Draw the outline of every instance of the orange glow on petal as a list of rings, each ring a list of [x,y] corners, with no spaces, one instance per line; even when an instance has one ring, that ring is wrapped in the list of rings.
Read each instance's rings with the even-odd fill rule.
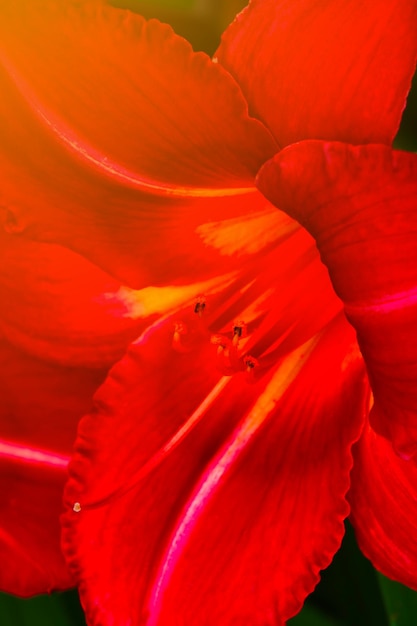
[[[26,101],[31,105],[31,109],[40,121],[58,140],[72,154],[102,175],[108,177],[114,181],[142,191],[147,191],[159,195],[183,198],[204,197],[214,197],[231,196],[257,192],[253,184],[244,187],[230,188],[188,187],[176,184],[160,183],[123,166],[110,158],[83,139],[63,121],[51,111],[45,109],[25,80],[19,76],[13,67],[8,61],[4,54],[0,54],[0,62],[6,70],[20,92],[25,95]]]
[[[128,317],[133,319],[144,318],[156,314],[166,314],[175,310],[194,300],[200,293],[215,293],[225,288],[230,285],[235,277],[235,273],[230,273],[210,280],[198,282],[187,285],[156,287],[152,286],[137,290],[122,286],[117,292],[104,294],[103,298],[108,302],[113,300],[116,307],[120,308],[124,317]]]
[[[299,227],[297,223],[275,209],[267,207],[264,211],[260,211],[253,215],[214,222],[205,223],[198,227],[196,232],[200,235],[204,243],[219,250],[223,255],[242,254],[254,254],[282,237],[287,236],[296,231]]]

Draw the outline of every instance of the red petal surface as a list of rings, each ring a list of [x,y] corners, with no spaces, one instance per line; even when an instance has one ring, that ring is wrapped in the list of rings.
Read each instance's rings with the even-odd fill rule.
[[[52,366],[25,354],[3,341],[0,344],[0,490],[2,495],[0,505],[0,590],[24,596],[68,587],[73,584],[60,549],[59,515],[62,507],[62,491],[67,475],[66,469],[75,434],[77,421],[91,407],[92,395],[103,379],[104,371]]]
[[[398,452],[407,457],[417,453],[417,335],[417,156],[409,153],[394,152],[381,145],[358,147],[318,142],[305,142],[288,148],[261,170],[258,185],[276,204],[301,222],[315,238],[323,260],[328,267],[335,289],[344,302],[347,316],[357,331],[361,349],[366,361],[375,399],[370,422],[378,432],[391,439]]]
[[[354,0],[344,0],[336,3],[331,0],[253,0],[250,5],[225,32],[222,43],[217,53],[219,60],[238,81],[249,103],[251,112],[268,126],[282,147],[299,140],[311,138],[346,141],[352,143],[378,142],[391,143],[396,133],[417,59],[417,5],[415,0],[388,0],[365,3]]]
[[[399,458],[385,438],[381,437],[368,427],[355,450],[355,462],[352,478],[352,485],[349,497],[352,508],[351,519],[356,531],[357,539],[362,551],[383,574],[417,590],[417,538],[416,531],[417,509],[417,468],[414,462]]]
[[[169,27],[125,11],[90,3],[29,0],[19,3],[7,0],[0,7],[0,85],[2,96],[0,107],[0,161],[2,177],[0,200],[7,229],[35,238],[63,242],[92,259],[123,281],[137,287],[160,280],[210,274],[214,261],[225,263],[225,259],[203,245],[195,229],[201,224],[254,212],[263,201],[253,189],[253,178],[262,163],[273,155],[277,146],[261,123],[248,117],[247,106],[237,84],[225,70],[202,53],[194,53],[187,42],[174,34]]]
[[[296,350],[251,386],[242,374],[220,378],[215,369],[212,352],[203,343],[192,353],[175,354],[169,350],[171,333],[162,325],[148,332],[115,368],[98,394],[95,412],[82,421],[66,497],[69,509],[64,518],[64,548],[81,584],[81,593],[90,625],[141,624],[155,625],[252,624],[279,623],[297,611],[318,580],[318,571],[327,565],[339,545],[348,508],[345,500],[352,460],[350,448],[361,430],[365,394],[363,369],[353,335],[343,318],[336,320],[328,330]],[[70,509],[76,500],[82,509],[78,514]]]
[[[139,319],[146,316],[145,306],[141,315],[139,306],[134,310],[127,300],[128,294],[135,295],[138,301],[146,302],[146,294],[132,293],[122,288],[120,284],[81,256],[61,246],[28,241],[0,231],[0,300],[2,304],[0,312],[0,330],[7,339],[24,350],[44,359],[57,361],[65,365],[78,365],[100,367],[111,365],[121,357],[130,341],[137,336],[145,323]]]

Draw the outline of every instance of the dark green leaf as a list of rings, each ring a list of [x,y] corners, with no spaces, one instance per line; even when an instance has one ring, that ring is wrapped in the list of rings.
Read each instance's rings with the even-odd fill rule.
[[[344,626],[344,624],[329,617],[317,608],[311,605],[305,605],[301,613],[288,622],[288,626]]]
[[[416,626],[417,622],[417,593],[401,584],[391,580],[380,574],[378,574],[379,583],[385,604],[390,626]]]
[[[29,599],[22,599],[0,593],[0,622],[1,626],[84,626],[85,622],[75,591],[63,594],[55,594],[48,596],[44,595]]]

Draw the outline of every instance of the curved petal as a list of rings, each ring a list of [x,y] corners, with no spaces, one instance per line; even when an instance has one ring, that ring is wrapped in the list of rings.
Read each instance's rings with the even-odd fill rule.
[[[60,549],[59,515],[62,507],[62,493],[67,474],[67,466],[76,430],[77,420],[90,408],[94,391],[103,380],[104,371],[53,366],[26,355],[2,340],[0,344],[0,398],[0,490],[2,495],[0,505],[0,590],[23,596],[71,587],[74,582],[68,571]]]
[[[417,502],[417,468],[414,462],[399,458],[386,440],[367,426],[359,443],[354,449],[354,467],[352,475],[352,483],[349,499],[352,507],[351,520],[355,528],[357,540],[362,551],[383,574],[417,590],[417,542],[416,538]]]
[[[217,56],[222,65],[228,69],[239,83],[249,103],[251,112],[266,124],[282,147],[300,140],[312,138],[362,143],[372,142],[391,143],[397,131],[417,59],[417,6],[414,0],[388,0],[381,3],[370,2],[365,4],[357,0],[343,0],[336,4],[330,0],[252,0],[249,6],[225,32]]]
[[[410,456],[417,452],[417,345],[416,328],[417,306],[417,155],[392,151],[388,148],[378,145],[359,147],[318,142],[304,142],[288,148],[262,169],[259,178],[259,186],[274,203],[300,221],[315,238],[322,258],[329,270],[335,289],[344,302],[347,316],[357,331],[361,349],[366,361],[375,399],[370,422],[376,430],[393,441],[394,446],[401,455]]]
[[[57,245],[33,242],[18,238],[0,231],[0,300],[2,304],[0,312],[0,332],[10,341],[25,351],[41,358],[55,361],[65,365],[96,367],[109,366],[122,356],[127,346],[140,332],[144,325],[145,306],[142,315],[138,307],[134,310],[130,307],[126,296],[129,290],[123,289],[119,283],[84,258],[68,249]],[[145,304],[146,293],[136,293],[136,298]]]
[[[199,224],[254,213],[260,201],[253,187],[253,178],[262,163],[273,155],[277,146],[261,123],[248,117],[246,102],[232,76],[202,53],[194,53],[188,43],[157,21],[146,22],[142,17],[93,2],[27,1],[18,4],[7,0],[0,7],[0,83],[2,98],[0,105],[0,164],[3,172],[0,198],[7,230],[44,240],[62,242],[87,256],[131,286],[139,287],[160,280],[209,275],[214,250],[206,250],[195,230]]]
[[[64,517],[64,549],[81,585],[81,595],[91,624],[131,623],[163,626],[177,621],[191,626],[203,623],[246,624],[280,623],[297,611],[318,580],[319,570],[328,564],[340,542],[348,509],[345,499],[352,462],[350,448],[359,435],[364,414],[364,373],[354,337],[342,316],[329,329],[289,355],[253,385],[247,384],[243,373],[227,378],[216,375],[210,353],[200,347],[194,354],[172,354],[163,325],[149,332],[115,368],[98,394],[95,412],[82,421],[66,494],[68,509]]]

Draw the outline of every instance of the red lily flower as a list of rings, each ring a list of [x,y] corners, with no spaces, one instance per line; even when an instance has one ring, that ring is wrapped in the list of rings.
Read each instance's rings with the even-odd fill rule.
[[[408,229],[416,183],[415,155],[395,154],[388,146],[395,135],[415,64],[417,4],[410,0],[365,7],[359,2],[255,1],[227,31],[214,64],[159,23],[90,3],[6,3],[1,9],[2,112],[10,124],[1,128],[2,202],[11,239],[59,243],[88,259],[129,287],[113,289],[106,303],[163,315],[149,325],[113,369],[97,394],[94,409],[81,421],[66,496],[63,548],[77,581],[90,624],[280,624],[297,612],[342,541],[354,444],[361,436],[369,404],[369,386],[355,336],[341,309],[355,326],[373,390],[372,426],[391,440],[402,456],[414,453],[415,349],[404,349],[404,339],[412,336],[414,274],[405,261],[416,256]],[[398,457],[386,441],[367,426],[358,449],[350,499],[362,547],[380,569],[417,587],[417,552],[406,536],[415,521],[403,512],[413,501],[415,463]],[[309,234],[276,209],[253,186],[260,166],[258,186],[266,196],[311,230],[338,296]],[[389,462],[392,506],[387,520],[380,504]],[[387,467],[377,468],[371,449],[387,461]],[[338,142],[388,144],[356,148]],[[402,515],[402,532],[392,532]],[[373,525],[365,525],[372,506]]]

